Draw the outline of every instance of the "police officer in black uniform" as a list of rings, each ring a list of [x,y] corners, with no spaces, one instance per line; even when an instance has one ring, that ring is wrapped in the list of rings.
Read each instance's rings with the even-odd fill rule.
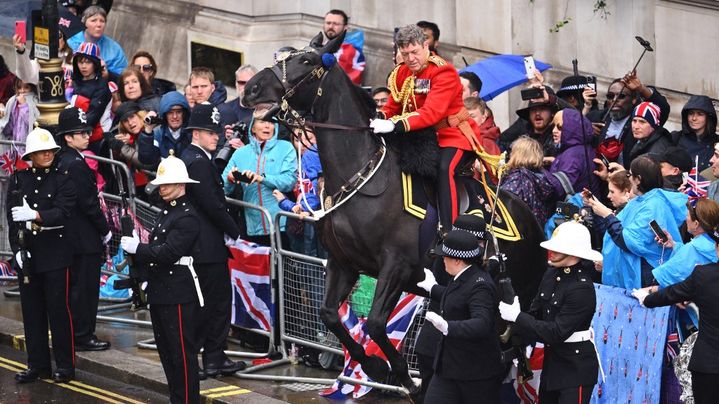
[[[159,187],[159,194],[165,203],[150,236],[149,243],[141,243],[135,232],[132,237],[126,236],[121,238],[122,249],[134,255],[134,263],[147,274],[147,294],[155,340],[168,383],[171,403],[200,403],[197,353],[200,349],[197,339],[197,329],[201,316],[201,307],[204,302],[197,275],[194,269],[192,256],[197,254],[201,236],[200,221],[185,192],[185,184],[198,183],[189,178],[183,162],[171,155],[159,164],[156,178],[151,184]]]
[[[551,239],[539,244],[549,251],[549,267],[527,314],[522,312],[517,298],[511,305],[500,301],[499,308],[501,316],[506,321],[515,322],[515,330],[529,340],[544,343],[544,359],[540,384],[539,398],[541,403],[589,403],[593,388],[597,381],[599,365],[591,328],[591,323],[595,310],[596,298],[591,276],[583,270],[581,260],[602,261],[602,254],[591,249],[590,233],[586,227],[574,221],[562,223],[556,228]]]
[[[495,328],[498,298],[497,290],[489,274],[482,266],[475,263],[484,254],[476,236],[462,230],[451,230],[436,253],[443,257],[446,272],[452,277],[446,287],[437,285],[431,275],[417,285],[430,292],[432,300],[440,300],[440,314],[430,311],[425,317],[441,334],[434,361],[434,371],[425,398],[426,403],[499,403],[503,368],[498,337]]]
[[[20,289],[21,304],[28,357],[28,368],[14,376],[19,383],[33,382],[39,378],[49,378],[51,373],[51,362],[48,344],[48,320],[50,325],[56,369],[51,378],[57,382],[68,382],[74,378],[75,357],[74,353],[71,310],[69,305],[70,283],[70,267],[72,260],[71,241],[66,232],[65,226],[75,205],[76,196],[74,186],[63,173],[56,169],[54,162],[55,154],[59,149],[49,131],[37,128],[28,133],[25,152],[21,158],[32,161],[32,168],[16,172],[10,180],[6,206],[14,206],[8,213],[7,218],[10,225],[9,240],[15,258],[14,265],[21,274]],[[23,230],[22,238],[18,231]]]
[[[420,331],[415,344],[415,352],[422,381],[422,395],[425,395],[434,372],[433,367],[437,347],[442,335],[432,324],[425,322]],[[453,230],[462,230],[470,233],[477,237],[480,248],[483,252],[488,238],[492,236],[486,230],[486,224],[483,218],[479,216],[471,214],[462,214],[457,217],[453,224]],[[432,286],[436,283],[442,286],[446,286],[452,278],[445,270],[443,259],[435,259],[431,270],[425,268],[425,281],[420,283],[425,285]],[[440,311],[440,299],[431,299],[429,304],[428,311],[436,312]],[[490,258],[489,264],[494,263],[496,259]],[[433,279],[434,281],[426,281],[428,279]]]
[[[95,333],[99,294],[101,267],[103,260],[104,246],[110,241],[112,234],[100,206],[95,174],[87,164],[82,151],[87,149],[92,128],[88,126],[85,114],[82,110],[73,107],[62,110],[59,116],[59,128],[57,135],[62,145],[61,150],[56,154],[57,169],[65,174],[73,184],[77,193],[77,201],[65,228],[67,236],[72,240],[73,260],[71,267],[71,299],[70,304],[73,317],[73,327],[76,351],[96,351],[108,349],[111,343],[97,339]]]
[[[229,251],[225,245],[226,241],[234,242],[240,235],[239,229],[228,212],[220,173],[213,162],[212,155],[215,151],[221,130],[219,125],[220,117],[218,109],[208,103],[195,105],[186,128],[192,132],[192,143],[186,148],[181,157],[186,166],[190,176],[200,183],[188,185],[187,194],[192,204],[196,208],[200,221],[200,248],[194,259],[202,290],[207,299],[203,312],[201,330],[201,345],[204,349],[202,357],[204,368],[201,378],[232,374],[247,367],[244,362],[230,360],[225,353],[230,324],[232,292],[231,283],[227,262]]]

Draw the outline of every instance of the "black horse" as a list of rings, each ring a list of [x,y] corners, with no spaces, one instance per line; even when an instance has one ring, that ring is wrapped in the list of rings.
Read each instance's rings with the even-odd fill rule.
[[[339,320],[338,309],[351,292],[361,273],[377,278],[376,290],[367,324],[369,334],[386,355],[395,376],[413,394],[419,390],[410,377],[406,361],[391,344],[386,334],[386,323],[403,291],[427,295],[415,285],[424,278],[418,243],[420,220],[403,212],[402,186],[397,153],[385,147],[381,139],[366,128],[375,113],[374,102],[365,91],[353,84],[342,70],[334,64],[334,54],[342,43],[344,34],[330,41],[323,47],[311,47],[279,56],[276,64],[259,72],[247,84],[243,101],[247,106],[265,103],[284,104],[284,116],[297,118],[296,110],[311,112],[325,181],[326,209],[338,203],[343,204],[319,220],[320,236],[330,255],[326,270],[326,291],[320,314],[323,321],[370,377],[375,380],[384,380],[389,371],[386,362],[377,356],[367,356],[361,345],[355,342]],[[507,256],[507,269],[524,307],[531,301],[541,279],[546,259],[538,244],[543,238],[542,231],[526,204],[507,193],[500,193],[500,197],[513,218],[522,237],[519,241],[510,242],[500,241],[500,248]]]

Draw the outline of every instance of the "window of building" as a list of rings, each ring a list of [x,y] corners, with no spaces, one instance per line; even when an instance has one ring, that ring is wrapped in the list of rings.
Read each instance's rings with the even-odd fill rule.
[[[195,41],[191,41],[190,46],[190,69],[197,67],[206,67],[212,70],[215,76],[215,80],[219,80],[226,86],[231,89],[235,89],[235,71],[243,62],[243,53]]]

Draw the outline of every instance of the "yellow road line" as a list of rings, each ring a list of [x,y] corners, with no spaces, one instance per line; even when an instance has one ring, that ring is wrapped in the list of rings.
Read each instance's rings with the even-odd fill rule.
[[[131,398],[109,391],[74,380],[69,383],[55,383],[50,379],[41,379],[44,381],[51,384],[68,389],[100,399],[110,403],[125,404],[123,403],[140,404],[144,404],[144,402],[135,400]],[[0,356],[0,367],[17,372],[27,369],[27,365]],[[113,400],[109,397],[113,397],[122,401]]]
[[[218,387],[200,391],[201,394],[213,393],[223,391],[235,389],[239,389],[240,387],[232,385],[228,385],[230,386]]]
[[[103,395],[95,393],[91,391],[87,390],[65,383],[55,383],[55,385],[87,395],[97,398],[105,402],[116,404],[122,404],[124,402],[111,399]]]
[[[135,400],[125,396],[106,390],[80,382],[76,380],[74,380],[69,383],[83,388],[89,390],[95,391],[108,396],[117,398],[129,403],[136,404],[145,404],[144,402]]]
[[[238,389],[240,390],[235,390],[222,393],[211,394],[206,396],[206,397],[211,398],[217,398],[242,394],[251,393],[251,391],[246,389]]]

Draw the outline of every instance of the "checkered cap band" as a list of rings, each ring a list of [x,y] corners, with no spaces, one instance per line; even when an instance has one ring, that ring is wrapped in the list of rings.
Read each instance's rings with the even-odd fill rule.
[[[445,255],[455,258],[463,259],[467,259],[474,258],[480,255],[480,250],[478,246],[472,250],[458,250],[450,248],[443,244],[442,246],[442,250]]]
[[[453,225],[452,230],[459,230],[468,232],[481,239],[485,239],[485,231],[477,231],[464,228],[461,228]]]

